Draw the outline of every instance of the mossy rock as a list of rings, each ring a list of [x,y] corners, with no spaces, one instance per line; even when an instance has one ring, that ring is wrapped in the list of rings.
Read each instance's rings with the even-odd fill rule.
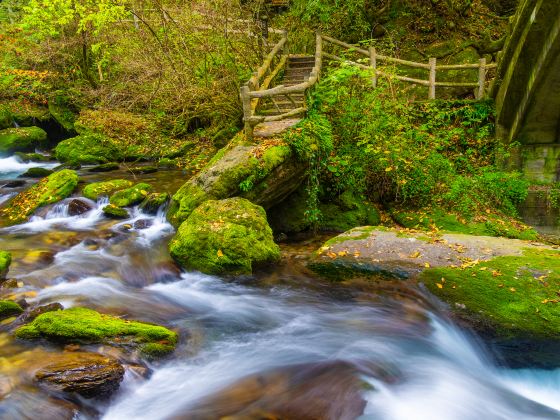
[[[26,178],[42,178],[50,175],[54,172],[53,171],[45,168],[37,167],[33,167],[35,168],[30,168],[24,173],[19,176],[19,177]]]
[[[165,193],[150,193],[144,200],[140,205],[140,209],[144,212],[150,214],[156,214],[160,208],[168,202],[170,198],[169,194]]]
[[[0,215],[2,218],[2,224],[6,226],[22,223],[26,221],[37,209],[43,206],[55,203],[71,195],[75,189],[78,183],[78,176],[76,172],[71,170],[66,169],[54,173],[43,179],[25,191],[20,193],[10,201],[6,207],[0,211]]]
[[[18,128],[9,128],[0,131],[0,155],[8,155],[17,152],[32,152],[37,147],[45,145],[47,138],[47,133],[42,129],[38,127],[20,127]]]
[[[281,141],[274,141],[265,147],[244,144],[242,138],[238,137],[227,147],[219,151],[211,160],[200,173],[185,184],[174,194],[168,213],[168,219],[175,226],[179,226],[190,214],[194,209],[207,200],[216,200],[228,198],[234,196],[242,196],[265,208],[269,208],[282,201],[290,194],[297,189],[305,177],[305,163],[297,159],[289,146]]]
[[[243,198],[232,198],[218,201],[214,200],[206,201],[192,212],[186,221],[182,223],[175,237],[169,245],[171,255],[182,267],[192,269],[211,274],[250,274],[254,266],[276,261],[280,256],[279,247],[274,243],[272,232],[267,222],[264,209]]]
[[[390,213],[393,220],[402,226],[411,229],[438,230],[444,232],[454,232],[474,235],[485,236],[505,237],[510,239],[535,240],[538,238],[538,233],[531,227],[511,217],[505,215],[489,214],[485,216],[480,216],[473,220],[468,220],[456,214],[440,209],[412,210],[392,209]]]
[[[0,251],[0,280],[4,280],[7,276],[12,259],[11,257],[11,253],[10,253],[6,251]]]
[[[39,153],[29,153],[18,152],[14,153],[14,155],[18,160],[19,161],[24,163],[35,162],[47,162],[52,160],[53,159],[49,156],[44,155]]]
[[[0,321],[10,317],[21,314],[23,310],[20,305],[15,302],[7,300],[0,300]]]
[[[474,325],[495,336],[506,338],[517,337],[547,339],[556,339],[560,345],[560,299],[557,292],[560,288],[560,252],[549,249],[526,249],[522,256],[507,256],[499,257],[463,268],[436,268],[425,270],[420,278],[430,291],[449,304],[456,315]]]
[[[93,200],[97,200],[101,196],[109,196],[113,193],[130,187],[134,184],[131,181],[123,179],[115,179],[113,180],[94,183],[89,184],[84,187],[83,192],[84,197]]]
[[[104,214],[108,217],[116,219],[125,219],[129,217],[129,214],[127,210],[123,208],[110,204],[109,204],[102,209]]]
[[[76,119],[76,115],[74,111],[74,107],[70,104],[67,98],[64,93],[59,91],[54,94],[48,101],[48,109],[50,114],[57,122],[61,126],[67,131],[74,132],[74,126]]]
[[[58,144],[54,150],[55,155],[58,160],[62,162],[69,162],[83,164],[97,164],[111,162],[122,159],[122,153],[120,150],[110,138],[100,134],[86,133],[63,141]]]
[[[164,355],[173,351],[177,342],[177,334],[164,327],[136,321],[131,321],[100,313],[93,310],[81,307],[76,307],[59,311],[49,312],[40,315],[30,323],[17,329],[15,334],[18,339],[38,339],[43,338],[54,342],[71,343],[107,343],[113,345],[120,345],[137,347],[145,354],[156,357]]]
[[[131,187],[120,191],[115,192],[110,198],[110,203],[115,206],[120,207],[124,207],[131,206],[137,204],[141,202],[147,197],[149,193],[152,189],[152,186],[146,183],[139,183]]]
[[[346,191],[330,203],[318,205],[322,216],[320,223],[320,229],[326,230],[343,232],[358,226],[371,226],[378,225],[381,220],[380,213],[374,206],[351,191]]]
[[[155,166],[136,166],[138,167],[134,167],[128,168],[128,171],[135,175],[138,174],[147,174],[154,173],[158,171],[158,168]]]

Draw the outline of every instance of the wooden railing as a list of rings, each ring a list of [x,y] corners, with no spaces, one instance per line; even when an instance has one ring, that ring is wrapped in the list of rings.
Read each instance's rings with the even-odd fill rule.
[[[428,63],[422,63],[400,59],[383,55],[377,53],[375,47],[369,47],[367,50],[341,41],[331,37],[323,35],[322,40],[345,49],[359,54],[369,58],[369,66],[337,56],[333,54],[323,53],[324,57],[334,60],[357,66],[363,69],[372,71],[372,83],[375,88],[378,77],[386,77],[395,79],[401,81],[422,85],[428,87],[428,99],[436,99],[436,87],[463,87],[476,89],[475,94],[475,99],[481,99],[484,95],[486,81],[486,77],[488,69],[495,68],[497,64],[487,64],[485,58],[480,59],[478,63],[449,65],[437,65],[437,58],[430,58]],[[392,64],[415,68],[425,69],[429,71],[429,76],[428,80],[419,79],[385,72],[377,67],[379,62]],[[478,82],[457,82],[437,81],[437,73],[452,70],[470,70],[468,69],[478,70]]]
[[[254,73],[250,80],[241,87],[240,96],[243,108],[243,118],[245,126],[245,133],[248,140],[252,140],[254,127],[259,123],[279,121],[292,117],[304,114],[306,110],[305,104],[298,107],[292,95],[302,95],[319,80],[324,58],[342,62],[367,70],[371,71],[372,84],[375,88],[379,77],[385,77],[428,87],[428,99],[436,99],[436,87],[464,87],[476,89],[475,94],[476,99],[481,99],[484,95],[487,72],[490,68],[495,68],[497,64],[487,64],[484,58],[480,59],[478,63],[449,65],[437,65],[437,58],[430,58],[428,63],[422,63],[400,59],[379,54],[374,47],[369,47],[367,50],[318,33],[316,35],[315,61],[314,66],[307,79],[301,83],[291,86],[280,85],[270,88],[270,84],[285,66],[288,55],[284,53],[287,43],[287,33],[284,33],[281,39],[274,47],[264,61],[262,66]],[[391,73],[379,68],[378,63],[385,63],[429,70],[429,80],[419,79]],[[437,81],[437,73],[452,70],[478,70],[478,82],[455,82]],[[363,64],[322,51],[325,43],[327,43],[335,45],[369,58],[369,65]],[[279,115],[263,116],[256,114],[259,103],[263,99],[271,101],[277,110]],[[286,99],[294,105],[293,109],[283,113],[275,100],[281,97]]]
[[[291,86],[287,86],[281,85],[269,88],[271,82],[286,65],[287,55],[278,56],[287,43],[287,33],[273,49],[257,72],[255,72],[249,81],[242,86],[240,95],[242,103],[245,127],[245,133],[248,140],[252,140],[254,128],[258,123],[280,121],[292,117],[304,114],[307,111],[305,106],[297,107],[296,102],[292,95],[299,94],[303,94],[318,81],[322,65],[322,41],[320,35],[316,35],[316,49],[314,66],[310,73],[308,78],[301,83]],[[265,98],[271,101],[280,113],[280,108],[276,103],[276,99],[283,97],[294,105],[294,108],[278,115],[266,116],[262,116],[256,115],[256,111],[259,101]],[[280,59],[274,68],[272,64],[275,57]]]

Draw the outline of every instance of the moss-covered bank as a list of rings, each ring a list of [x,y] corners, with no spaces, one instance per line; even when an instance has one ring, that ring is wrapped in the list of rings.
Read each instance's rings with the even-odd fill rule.
[[[39,127],[20,127],[16,128],[9,128],[0,131],[0,156],[12,154],[16,152],[33,152],[37,147],[44,146],[47,140],[47,133]]]
[[[0,211],[0,224],[6,226],[17,224],[24,222],[40,207],[55,203],[71,195],[78,183],[78,174],[74,171],[65,169],[54,173],[43,179],[25,191],[19,194],[11,200],[5,208]]]
[[[250,274],[254,266],[278,260],[281,252],[273,240],[272,231],[268,225],[264,209],[242,198],[232,198],[218,201],[210,200],[205,202],[194,210],[187,219],[180,227],[175,238],[171,242],[169,246],[170,252],[173,257],[181,266],[211,274]]]
[[[107,343],[115,345],[137,346],[144,353],[150,356],[160,356],[173,351],[177,342],[177,334],[165,327],[134,321],[125,320],[115,317],[99,313],[90,309],[78,307],[60,311],[48,312],[40,315],[32,322],[15,330],[16,337],[22,339],[35,339],[44,338],[51,341],[67,343],[83,342],[88,343]]]

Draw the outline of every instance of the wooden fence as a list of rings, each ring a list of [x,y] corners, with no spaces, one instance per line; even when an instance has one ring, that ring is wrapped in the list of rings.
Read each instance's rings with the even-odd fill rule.
[[[245,125],[245,132],[248,140],[252,140],[254,127],[259,123],[279,121],[292,117],[305,114],[306,106],[296,106],[296,102],[292,95],[302,95],[318,81],[325,58],[346,63],[367,70],[371,71],[373,88],[377,86],[378,77],[386,77],[428,87],[428,99],[436,99],[436,87],[464,87],[476,89],[475,94],[476,99],[481,99],[484,95],[487,73],[488,69],[495,68],[497,64],[487,64],[484,58],[480,59],[478,63],[447,65],[437,65],[437,58],[430,58],[427,64],[400,59],[379,54],[374,47],[363,49],[328,36],[316,33],[315,59],[314,66],[308,78],[301,83],[291,86],[278,85],[270,89],[270,84],[286,65],[287,59],[286,47],[288,41],[286,32],[284,32],[281,39],[273,48],[257,71],[253,75],[240,89],[240,96],[243,108],[243,117]],[[294,105],[293,109],[278,115],[266,116],[257,115],[258,102],[265,98],[275,104],[278,97],[285,98]],[[385,72],[378,67],[378,63],[387,63],[429,70],[429,80],[419,79]],[[478,82],[453,82],[437,81],[437,73],[453,70],[476,70],[478,74]],[[323,51],[325,43],[329,43],[369,58],[369,65],[356,62]],[[280,108],[276,107],[280,113]]]

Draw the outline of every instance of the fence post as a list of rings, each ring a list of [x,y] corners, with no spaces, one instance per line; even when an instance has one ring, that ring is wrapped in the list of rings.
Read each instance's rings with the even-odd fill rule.
[[[486,60],[485,58],[481,58],[479,62],[478,88],[478,89],[477,93],[475,98],[479,100],[483,98],[484,94],[485,85],[486,71]]]
[[[436,97],[436,65],[437,59],[435,58],[430,58],[429,61],[430,68],[429,81],[429,99],[435,99]]]
[[[373,71],[372,82],[373,88],[376,88],[377,84],[377,75],[376,64],[377,60],[376,53],[376,49],[373,47],[369,47],[370,61],[370,66],[372,67]]]
[[[253,139],[253,126],[249,120],[252,115],[251,100],[249,94],[250,90],[248,86],[244,84],[241,88],[240,96],[242,104],[244,125],[246,140],[251,142]]]

